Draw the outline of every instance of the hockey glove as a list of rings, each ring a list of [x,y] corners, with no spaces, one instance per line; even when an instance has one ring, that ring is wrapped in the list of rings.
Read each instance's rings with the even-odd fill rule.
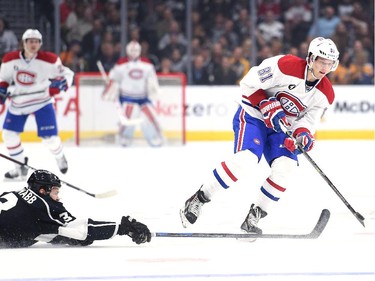
[[[152,241],[151,240],[151,235],[150,231],[147,226],[137,221],[129,216],[124,217],[126,216],[122,217],[121,223],[119,226],[118,234],[121,235],[127,235],[133,239],[131,240],[137,244],[139,244]]]
[[[315,140],[312,134],[306,129],[298,129],[294,132],[293,136],[294,134],[295,139],[293,139],[289,137],[285,139],[284,144],[285,148],[286,148],[293,153],[297,153],[298,154],[302,152],[298,149],[299,145],[303,150],[307,152],[311,150],[313,148]]]
[[[287,120],[286,114],[285,113],[282,108],[280,102],[274,97],[269,98],[271,99],[261,101],[259,105],[260,110],[263,115],[264,121],[267,127],[277,132],[281,132],[282,130],[280,126],[280,121],[286,127],[290,126],[290,124]]]
[[[51,81],[51,83],[49,87],[49,92],[50,96],[53,96],[58,94],[62,91],[66,91],[68,89],[68,85],[66,79],[62,77],[58,78],[49,80]]]
[[[0,87],[0,104],[4,104],[6,100],[10,93],[7,91],[7,87]]]

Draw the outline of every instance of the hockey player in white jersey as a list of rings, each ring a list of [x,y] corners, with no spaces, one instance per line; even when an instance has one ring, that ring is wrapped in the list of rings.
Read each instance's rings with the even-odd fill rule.
[[[62,173],[66,173],[68,169],[68,165],[63,150],[63,146],[59,136],[54,105],[55,100],[54,96],[67,90],[72,84],[74,73],[68,68],[62,65],[60,58],[53,53],[40,50],[42,43],[42,35],[37,29],[27,29],[22,36],[23,49],[19,51],[10,52],[4,55],[1,66],[0,73],[0,102],[4,104],[9,98],[9,102],[3,126],[2,136],[10,156],[20,162],[25,162],[25,156],[24,149],[22,145],[20,135],[24,130],[25,123],[32,113],[35,117],[38,135],[56,159],[59,168]],[[5,174],[5,180],[24,180],[27,176],[28,171],[27,167],[16,165],[15,169],[11,170]],[[14,89],[11,94],[8,91],[8,87],[14,84]]]
[[[141,46],[137,41],[132,41],[126,45],[126,51],[127,57],[119,59],[115,66],[109,71],[109,81],[103,93],[103,98],[109,100],[118,98],[120,103],[120,125],[119,134],[121,146],[129,146],[132,142],[135,133],[136,125],[140,124],[144,136],[150,146],[157,147],[163,145],[164,139],[152,101],[153,97],[158,94],[159,89],[159,85],[155,69],[151,62],[147,58],[140,57],[141,53]]]
[[[311,41],[306,60],[290,55],[280,55],[266,59],[258,66],[253,66],[240,82],[239,107],[233,119],[234,139],[234,155],[223,161],[213,170],[208,179],[195,194],[188,199],[180,212],[182,223],[184,227],[195,223],[200,214],[203,205],[210,202],[216,192],[231,187],[244,173],[251,174],[256,173],[256,166],[263,156],[270,167],[270,173],[259,189],[259,196],[252,202],[249,212],[241,226],[242,231],[250,233],[262,233],[262,229],[257,226],[259,221],[272,211],[293,180],[293,173],[297,166],[297,155],[299,151],[296,147],[296,142],[306,151],[310,151],[314,145],[314,138],[315,128],[324,110],[334,102],[334,92],[331,84],[326,75],[337,68],[339,61],[339,52],[332,40],[319,37]],[[282,127],[292,132],[294,139],[287,136]]]

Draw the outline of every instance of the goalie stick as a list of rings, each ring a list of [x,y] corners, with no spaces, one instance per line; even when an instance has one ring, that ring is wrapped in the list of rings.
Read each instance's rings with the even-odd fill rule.
[[[164,232],[160,232],[152,233],[152,237],[169,237],[192,238],[233,238],[240,239],[257,238],[280,239],[315,239],[319,237],[325,228],[327,224],[330,217],[330,213],[328,209],[323,209],[319,218],[315,226],[311,232],[307,234],[268,234],[246,233],[180,233]]]
[[[91,193],[78,187],[60,179],[60,182],[76,190],[84,193],[92,197],[97,198],[104,198],[111,197],[117,194],[118,193],[114,190],[109,191],[102,193],[97,194],[93,193]],[[37,169],[28,165],[27,163],[28,161],[27,156],[25,159],[25,163],[23,163],[5,155],[1,153],[0,152],[0,156],[19,165],[23,166],[35,171]]]
[[[280,125],[284,133],[294,140],[298,150],[301,152],[310,163],[326,182],[338,196],[341,200],[360,223],[361,223],[363,227],[365,227],[365,223],[364,222],[365,218],[358,212],[353,208],[345,198],[339,191],[332,182],[320,168],[307,152],[304,150],[300,143],[297,143],[291,131],[287,130],[287,129],[280,121]]]

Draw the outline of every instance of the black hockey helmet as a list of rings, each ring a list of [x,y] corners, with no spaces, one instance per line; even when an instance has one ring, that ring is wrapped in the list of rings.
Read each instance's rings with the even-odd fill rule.
[[[54,174],[46,170],[35,170],[31,175],[28,180],[27,182],[30,189],[38,193],[40,189],[44,189],[45,190],[48,195],[53,187],[61,187],[61,182],[59,178]]]

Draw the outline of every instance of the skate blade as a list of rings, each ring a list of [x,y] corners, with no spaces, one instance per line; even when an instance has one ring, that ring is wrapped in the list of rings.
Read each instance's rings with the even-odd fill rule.
[[[190,225],[191,225],[189,221],[186,218],[184,214],[184,209],[180,209],[180,214],[181,222],[184,228],[186,228]]]
[[[256,241],[258,239],[256,238],[236,238],[237,241],[245,242],[250,243],[252,243]],[[241,229],[241,232],[245,234],[250,234],[254,233],[255,234],[254,232],[248,232]]]

